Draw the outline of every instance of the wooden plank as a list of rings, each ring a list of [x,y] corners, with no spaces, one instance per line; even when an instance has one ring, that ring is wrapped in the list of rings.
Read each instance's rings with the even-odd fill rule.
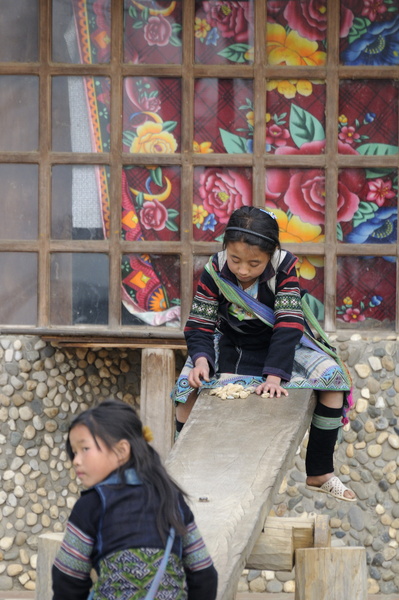
[[[188,420],[165,464],[172,476],[188,493],[197,522],[219,574],[218,600],[230,600],[234,597],[239,579],[272,506],[274,494],[278,489],[310,422],[315,403],[315,397],[311,390],[291,390],[289,396],[271,400],[252,394],[245,399],[223,401],[203,390]]]
[[[295,578],[295,600],[341,600],[345,598],[356,600],[367,600],[367,575],[366,552],[365,547],[342,547],[340,548],[310,548],[297,550],[296,555]]]
[[[329,524],[330,519],[328,515],[315,515],[314,540],[314,547],[322,548],[331,546],[331,532]]]
[[[140,408],[140,416],[143,424],[150,427],[155,438],[151,444],[164,460],[172,447],[174,429],[174,407],[170,397],[170,393],[176,378],[174,352],[170,349],[144,348],[142,352],[141,379]]]

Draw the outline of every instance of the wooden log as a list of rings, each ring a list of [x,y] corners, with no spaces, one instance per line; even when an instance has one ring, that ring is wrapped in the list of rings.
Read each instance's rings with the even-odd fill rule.
[[[183,429],[166,462],[167,470],[189,495],[190,501],[196,520],[219,574],[218,600],[231,600],[235,596],[239,579],[272,506],[274,497],[302,439],[310,422],[315,403],[313,391],[296,389],[289,392],[289,396],[276,399],[264,399],[253,393],[245,399],[223,400],[204,391],[201,392],[188,421]]]
[[[164,348],[144,348],[142,352],[141,381],[140,408],[140,414],[143,424],[150,427],[154,435],[153,446],[164,460],[172,447],[174,431],[174,407],[170,395],[176,377],[175,372],[175,358],[173,350]]]
[[[341,600],[345,599],[356,600],[367,600],[367,577],[366,550],[362,547],[341,547],[337,548],[314,548],[298,549],[295,554],[295,600]]]
[[[254,546],[246,565],[247,569],[264,570],[289,571],[293,570],[294,564],[295,550],[299,548],[313,547],[314,541],[314,526],[315,522],[314,518],[294,518],[272,517],[268,516],[265,522],[264,528]]]
[[[331,544],[331,532],[329,524],[329,515],[315,515],[314,534],[314,547],[321,548],[329,547]]]

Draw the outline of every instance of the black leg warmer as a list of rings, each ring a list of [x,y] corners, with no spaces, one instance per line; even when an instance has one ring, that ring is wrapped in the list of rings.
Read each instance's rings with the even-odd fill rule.
[[[306,472],[308,476],[317,476],[332,473],[334,469],[333,462],[333,457],[334,449],[340,427],[335,425],[339,425],[342,414],[342,408],[330,408],[318,402],[314,412],[312,423],[310,429],[306,460]],[[323,424],[323,428],[319,427]]]

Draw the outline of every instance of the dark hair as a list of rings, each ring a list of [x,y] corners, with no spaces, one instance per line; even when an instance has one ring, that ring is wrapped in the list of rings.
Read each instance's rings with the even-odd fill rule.
[[[229,242],[243,242],[249,245],[257,246],[264,252],[271,255],[278,249],[281,250],[279,239],[279,229],[277,220],[270,215],[266,210],[254,207],[243,206],[232,213],[225,230],[223,248],[225,248]]]
[[[122,438],[129,442],[131,451],[130,459],[118,469],[123,482],[125,471],[129,468],[134,468],[148,495],[148,503],[154,502],[156,496],[160,502],[157,518],[157,528],[164,543],[171,526],[180,534],[184,534],[186,530],[179,506],[179,494],[185,495],[179,487],[171,478],[162,464],[159,454],[149,445],[143,436],[143,425],[135,410],[125,402],[117,400],[106,400],[96,406],[81,413],[73,420],[69,427],[66,448],[69,458],[73,461],[73,453],[70,442],[70,432],[76,425],[84,425],[92,435],[97,446],[99,438],[111,451]]]

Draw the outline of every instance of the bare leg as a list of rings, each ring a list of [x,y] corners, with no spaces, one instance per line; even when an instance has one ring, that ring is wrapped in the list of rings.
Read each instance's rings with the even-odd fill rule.
[[[338,409],[342,407],[343,403],[343,393],[341,392],[325,391],[327,392],[321,392],[319,400],[322,404],[330,408]],[[333,477],[334,472],[321,475],[308,476],[306,480],[306,484],[318,487]],[[355,498],[356,496],[352,490],[346,490],[343,495],[348,498]]]
[[[186,423],[187,420],[196,401],[198,393],[195,389],[188,397],[185,403],[178,402],[176,408],[176,419],[181,423]]]

